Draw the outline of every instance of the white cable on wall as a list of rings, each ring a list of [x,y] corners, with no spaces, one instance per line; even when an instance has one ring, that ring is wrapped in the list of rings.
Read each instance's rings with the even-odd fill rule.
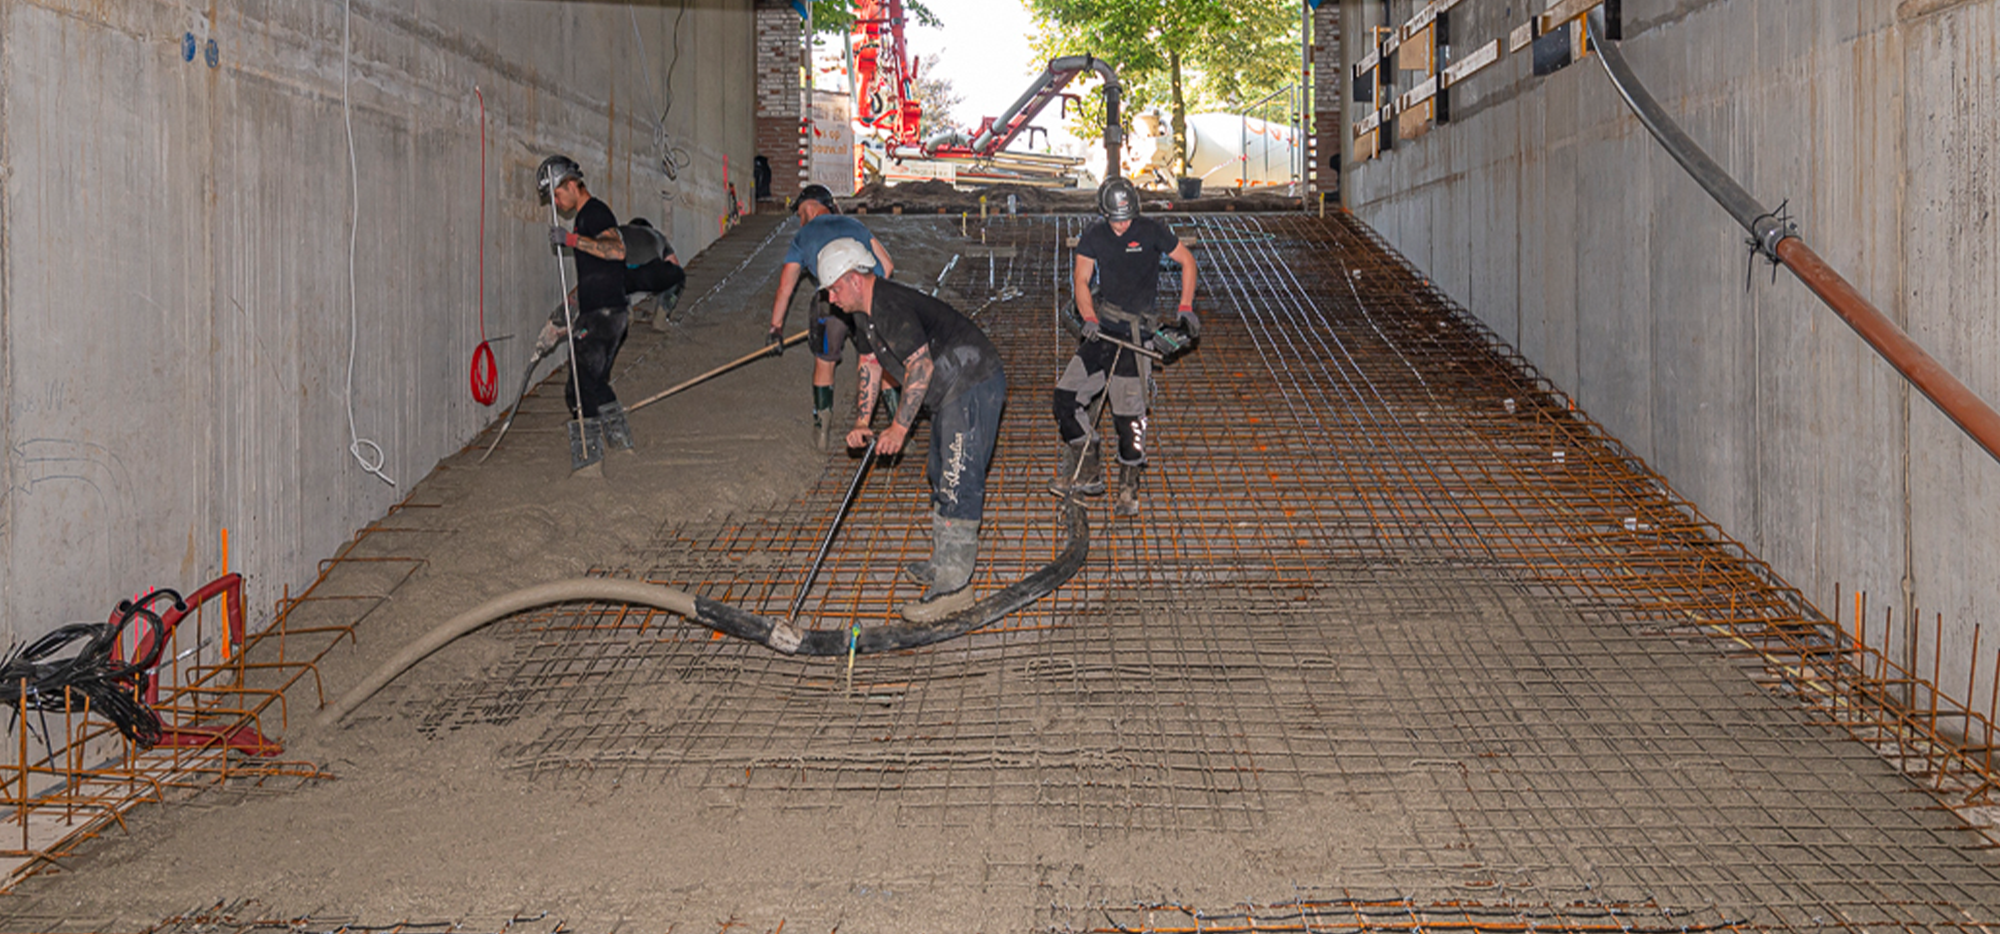
[[[358,169],[349,95],[351,60],[351,0],[343,2],[343,43],[342,104],[350,166],[351,198],[350,241],[348,255],[348,268],[350,315],[350,341],[346,380],[346,410],[350,431],[350,453],[363,470],[396,487],[396,482],[382,471],[386,456],[377,442],[359,437],[354,408],[354,372],[358,346],[358,305],[356,268],[359,204]]]

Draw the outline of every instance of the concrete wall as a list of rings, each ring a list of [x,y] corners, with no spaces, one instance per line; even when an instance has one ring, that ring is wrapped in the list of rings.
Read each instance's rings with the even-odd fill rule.
[[[0,488],[0,615],[14,640],[78,620],[102,620],[118,599],[157,584],[190,589],[219,572],[219,530],[230,529],[232,567],[250,575],[249,608],[263,622],[282,587],[310,582],[317,562],[404,495],[442,457],[459,449],[497,414],[470,399],[466,372],[480,333],[480,253],[484,249],[485,333],[496,338],[503,395],[518,382],[529,343],[558,292],[532,173],[545,154],[566,151],[583,163],[592,188],[620,214],[670,222],[674,244],[686,258],[719,235],[725,157],[737,192],[750,192],[753,35],[750,0],[610,4],[501,0],[353,0],[351,56],[343,57],[344,4],[338,0],[220,0],[216,2],[15,0],[0,4],[0,356],[4,483]],[[349,453],[349,334],[355,334],[351,408],[358,435],[379,444],[390,485],[364,471]],[[653,119],[665,109],[668,144],[688,161],[673,181],[663,175]],[[360,212],[350,277],[350,116]],[[474,87],[485,97],[485,234],[481,238],[481,106]]]
[[[1744,236],[1631,118],[1594,58],[1538,79],[1525,52],[1488,69],[1455,92],[1454,121],[1346,173],[1348,203],[1690,498],[1830,613],[1835,587],[1870,594],[1870,642],[1882,640],[1882,608],[1894,607],[1899,642],[1913,607],[1926,621],[1914,658],[1928,677],[1932,620],[1946,622],[1941,682],[1964,694],[1973,629],[2000,614],[2000,469],[1788,274],[1758,267],[1746,292]],[[1655,96],[1752,194],[1774,206],[1788,197],[1806,241],[1987,401],[2000,401],[2000,216],[2000,2],[1985,0],[1624,0],[1625,54]],[[1453,15],[1454,46],[1468,52],[1546,4],[1468,0]],[[1974,706],[1985,709],[1999,625],[1985,631]],[[1384,20],[1383,3],[1347,2],[1350,36]],[[1407,17],[1411,3],[1398,1],[1388,15]]]

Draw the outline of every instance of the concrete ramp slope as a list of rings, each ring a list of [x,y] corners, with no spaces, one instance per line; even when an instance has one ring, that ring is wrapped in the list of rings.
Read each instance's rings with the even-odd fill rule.
[[[1837,627],[1349,215],[1168,214],[1201,263],[1201,345],[1156,373],[1144,510],[1129,519],[1092,500],[1090,559],[1060,590],[988,627],[936,646],[857,659],[787,657],[630,604],[570,603],[504,618],[413,668],[337,730],[287,751],[328,763],[334,780],[250,792],[239,783],[201,793],[209,807],[148,810],[3,905],[8,928],[250,931],[255,917],[304,926],[457,924],[461,930],[1068,931],[1970,930],[2000,922],[2000,870],[1978,818],[1991,770],[1951,734],[1986,717],[1840,635]],[[562,478],[559,395],[538,388],[499,455],[479,466],[476,443],[421,484],[375,547],[428,561],[319,665],[334,694],[414,634],[498,591],[580,573],[663,584],[770,617],[787,615],[855,471],[847,453],[812,451],[805,358],[794,351],[675,396],[634,416],[638,453],[612,456],[599,489]],[[1004,353],[1010,387],[974,586],[987,593],[1050,561],[1064,540],[1049,484],[1057,457],[1048,392],[1074,345],[1057,321],[1083,216],[955,217],[866,217],[908,277],[969,312]],[[928,552],[924,462],[911,456],[872,467],[794,622],[820,633],[885,622],[918,591],[897,569]],[[713,301],[663,334],[636,332],[618,389],[640,393],[744,352],[768,324],[770,291],[746,288],[737,304]],[[852,355],[837,376],[841,415],[851,415]]]

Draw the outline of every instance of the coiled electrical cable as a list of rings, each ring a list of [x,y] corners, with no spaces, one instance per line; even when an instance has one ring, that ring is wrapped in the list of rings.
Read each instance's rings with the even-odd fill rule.
[[[159,742],[163,728],[158,713],[140,699],[148,685],[149,674],[165,647],[166,626],[150,605],[170,599],[178,611],[187,610],[180,594],[170,589],[158,589],[136,600],[121,601],[111,622],[64,625],[11,652],[0,664],[0,700],[18,712],[25,708],[45,712],[73,711],[79,708],[75,695],[80,694],[87,702],[87,709],[108,719],[122,735],[143,750]],[[118,649],[129,629],[138,628],[132,659],[120,660]],[[74,654],[56,658],[62,651],[80,643]]]

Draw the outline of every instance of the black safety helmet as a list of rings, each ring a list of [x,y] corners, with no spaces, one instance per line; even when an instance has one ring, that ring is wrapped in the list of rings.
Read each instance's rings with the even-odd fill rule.
[[[1113,176],[1100,185],[1097,194],[1098,211],[1109,221],[1115,222],[1130,221],[1140,214],[1140,199],[1138,191],[1132,182],[1120,176]]]
[[[799,193],[792,203],[790,209],[795,213],[801,205],[808,201],[815,201],[821,204],[831,212],[836,214],[840,213],[838,206],[831,191],[824,185],[815,183],[806,185]]]
[[[542,161],[536,172],[539,201],[545,204],[551,201],[553,191],[565,181],[572,178],[582,181],[584,176],[581,166],[572,159],[564,155],[553,155]]]

